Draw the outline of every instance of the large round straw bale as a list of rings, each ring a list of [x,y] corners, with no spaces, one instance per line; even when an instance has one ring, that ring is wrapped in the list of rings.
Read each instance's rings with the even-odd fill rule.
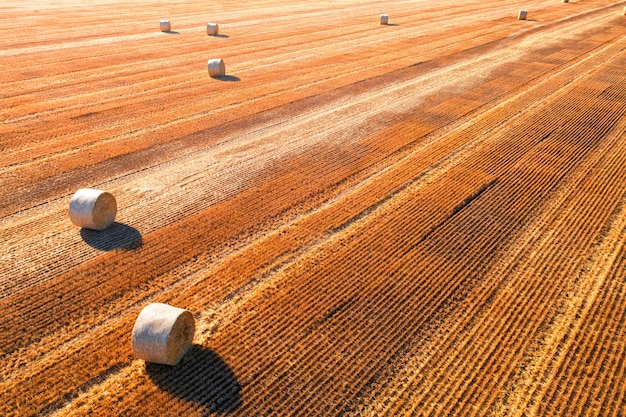
[[[211,77],[221,77],[225,76],[225,65],[222,59],[209,59],[207,63],[208,72]]]
[[[383,25],[387,25],[388,23],[389,16],[386,14],[381,14],[380,17],[380,24]]]
[[[518,20],[526,20],[528,12],[525,10],[520,10],[518,14]]]
[[[70,219],[75,226],[102,231],[114,222],[117,211],[117,205],[116,200],[110,193],[96,189],[84,188],[75,192],[71,199],[69,210]]]
[[[171,25],[169,20],[161,20],[160,23],[160,31],[162,32],[166,32],[171,31]]]
[[[211,36],[219,34],[218,33],[219,28],[217,23],[208,23],[207,26],[207,35]]]
[[[177,365],[185,353],[192,344],[195,330],[194,316],[187,310],[160,303],[151,303],[142,310],[136,320],[132,333],[132,346],[135,356],[148,362],[170,365]]]

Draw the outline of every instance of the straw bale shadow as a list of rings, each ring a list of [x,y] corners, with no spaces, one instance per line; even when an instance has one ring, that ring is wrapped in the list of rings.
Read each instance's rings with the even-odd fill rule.
[[[180,34],[180,32],[176,31],[168,30],[170,31],[162,31],[162,33],[171,34]]]
[[[178,365],[174,366],[146,363],[145,368],[150,379],[161,389],[171,393],[179,398],[196,403],[206,408],[206,413],[228,413],[233,412],[241,405],[241,386],[232,370],[213,350],[200,345],[193,344],[183,357]]]
[[[119,249],[132,250],[142,246],[142,237],[138,230],[123,223],[115,222],[103,231],[99,231],[83,228],[80,233],[83,241],[93,248],[104,251],[109,251]]]
[[[239,77],[228,75],[223,76],[213,77],[217,80],[227,82],[237,82],[241,80]]]
[[[388,23],[380,26],[390,26],[392,27],[399,26],[399,24],[393,23]]]
[[[213,37],[222,38],[229,38],[229,36],[224,34],[218,34],[216,35],[212,35]]]

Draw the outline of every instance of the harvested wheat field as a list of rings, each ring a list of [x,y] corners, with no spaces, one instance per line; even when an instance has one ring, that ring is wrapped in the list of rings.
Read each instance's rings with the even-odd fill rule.
[[[248,0],[133,0],[2,0],[0,11],[0,290],[0,416],[198,416],[211,414],[249,416],[624,416],[626,412],[626,32],[625,1],[577,0],[450,1]],[[132,355],[131,332],[140,310],[153,301],[189,310],[195,319],[194,343],[177,366],[146,363]],[[116,222],[102,232],[75,227],[67,215],[71,197],[81,187],[105,190],[117,199]],[[226,76],[208,76],[207,61],[223,59]],[[208,22],[219,24],[219,34],[208,36]],[[171,30],[161,32],[160,20],[170,20]],[[520,9],[528,12],[526,20],[517,20]]]

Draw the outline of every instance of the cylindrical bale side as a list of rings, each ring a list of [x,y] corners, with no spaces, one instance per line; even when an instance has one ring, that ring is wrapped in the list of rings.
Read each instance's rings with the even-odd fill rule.
[[[142,310],[136,320],[132,333],[132,346],[135,356],[147,362],[176,366],[192,344],[195,331],[195,325],[193,315],[187,310],[160,303],[151,303]]]
[[[217,35],[218,33],[219,28],[217,23],[208,23],[207,26],[207,35],[212,36]]]
[[[624,7],[622,11],[622,15],[625,15],[626,17],[626,7]]]
[[[75,192],[71,199],[69,209],[70,220],[77,226],[84,228],[101,231],[107,228],[114,222],[117,211],[117,202],[113,195],[104,191],[95,189],[85,188]]]
[[[386,14],[381,14],[380,17],[380,24],[383,25],[387,25],[388,23],[389,16]]]
[[[526,20],[528,12],[525,10],[520,10],[518,14],[518,20]]]
[[[171,25],[169,20],[161,20],[160,23],[160,31],[162,32],[166,32],[171,31]]]
[[[207,63],[208,72],[211,77],[221,77],[225,76],[225,65],[222,59],[209,59]]]

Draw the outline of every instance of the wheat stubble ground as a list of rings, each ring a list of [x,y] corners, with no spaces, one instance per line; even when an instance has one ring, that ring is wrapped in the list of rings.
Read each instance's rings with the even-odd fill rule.
[[[0,415],[42,415],[391,415],[587,415],[620,416],[626,412],[626,18],[619,14],[625,2],[586,0],[566,3],[531,0],[527,2],[317,1],[99,1],[2,1],[0,37],[0,249]],[[132,357],[129,334],[139,310],[154,300],[192,310],[197,322],[195,345],[177,368],[144,364]],[[105,188],[118,198],[118,223],[101,234],[77,230],[66,216],[71,193],[81,187]],[[224,58],[229,78],[212,80],[206,73],[207,58]],[[206,37],[206,22],[219,22],[221,37]],[[170,18],[173,33],[159,33],[158,20]],[[377,25],[380,13],[389,13],[392,26]],[[529,21],[515,20],[519,9],[529,10]]]

